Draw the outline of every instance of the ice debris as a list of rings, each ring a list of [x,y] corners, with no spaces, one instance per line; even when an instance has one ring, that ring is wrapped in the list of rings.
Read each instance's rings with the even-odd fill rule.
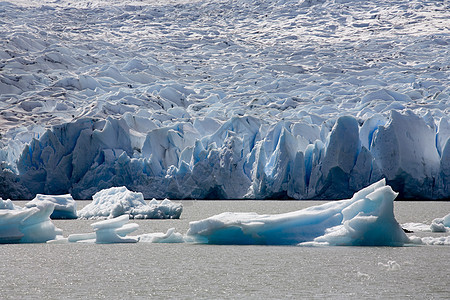
[[[397,195],[383,179],[359,191],[350,199],[335,201],[293,212],[275,215],[259,215],[255,213],[236,213],[226,212],[203,220],[191,222],[187,233],[183,235],[172,228],[165,233],[147,233],[135,236],[128,235],[140,227],[135,223],[128,224],[129,214],[123,214],[109,219],[91,224],[95,232],[71,234],[66,239],[61,236],[62,232],[55,227],[49,217],[55,205],[48,201],[38,201],[35,207],[27,208],[15,207],[9,200],[0,202],[0,243],[38,242],[61,243],[73,242],[122,243],[148,242],[153,243],[191,243],[261,245],[340,246],[401,246],[407,244],[449,245],[448,237],[408,237],[395,219],[393,211],[393,201]],[[121,188],[114,188],[118,195],[120,190],[126,194],[131,193],[130,199],[136,199],[136,194]],[[447,216],[441,219],[445,225]],[[111,189],[105,193],[113,194]]]
[[[128,223],[129,219],[129,215],[123,215],[110,219],[104,220],[91,224],[94,232],[88,233],[83,233],[71,234],[65,239],[59,239],[52,241],[48,241],[48,243],[66,243],[68,242],[73,243],[78,242],[103,244],[118,243],[136,243],[139,241],[139,237],[131,237],[126,235],[135,231],[139,228],[139,225],[135,223]]]
[[[113,188],[105,189],[98,192],[93,196],[93,201],[78,212],[78,217],[84,219],[113,218],[126,214],[131,218],[138,219],[178,219],[182,212],[182,204],[173,202],[167,199],[160,201],[153,199],[147,204],[145,201],[142,193],[129,191],[126,187],[115,187]]]

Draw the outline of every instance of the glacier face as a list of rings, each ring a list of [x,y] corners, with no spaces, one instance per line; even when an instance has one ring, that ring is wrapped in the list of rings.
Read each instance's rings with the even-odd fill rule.
[[[37,194],[70,194],[77,199],[88,199],[101,189],[119,186],[144,193],[145,198],[252,199],[283,198],[304,199],[323,198],[332,199],[349,197],[356,191],[383,178],[404,198],[445,199],[450,198],[449,52],[449,33],[445,21],[450,18],[448,3],[429,1],[363,1],[300,1],[269,0],[224,2],[212,0],[188,3],[184,1],[154,3],[150,1],[52,1],[22,0],[0,3],[0,44],[0,162],[0,197],[15,199],[31,199]]]
[[[20,173],[16,179],[28,194],[40,193],[53,194],[70,192],[74,198],[87,199],[99,190],[115,186],[125,186],[131,190],[141,191],[145,198],[205,199],[276,198],[311,199],[324,199],[345,198],[356,191],[382,178],[386,178],[388,183],[405,198],[441,199],[449,196],[448,175],[450,171],[447,161],[448,142],[439,153],[436,141],[442,132],[438,126],[431,126],[422,118],[409,111],[403,114],[393,111],[381,126],[379,120],[370,119],[360,125],[356,118],[349,116],[340,117],[329,130],[302,122],[281,122],[271,125],[249,116],[235,117],[225,123],[212,135],[202,136],[191,123],[180,123],[167,128],[157,128],[149,131],[141,150],[132,147],[133,132],[125,120],[111,118],[99,121],[86,119],[57,126],[45,132],[39,140],[34,140],[26,146],[17,164]],[[302,136],[302,132],[317,133],[316,137]],[[319,139],[321,134],[325,136],[324,140]]]

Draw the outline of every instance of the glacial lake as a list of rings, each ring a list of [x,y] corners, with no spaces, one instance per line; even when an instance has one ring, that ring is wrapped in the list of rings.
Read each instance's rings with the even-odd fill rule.
[[[364,247],[230,246],[220,246],[189,244],[152,244],[148,243],[99,245],[99,244],[73,243],[69,244],[32,244],[0,245],[0,299],[77,299],[81,298],[98,299],[144,299],[153,298],[176,299],[349,299],[448,299],[450,295],[450,248],[446,246]],[[268,213],[272,214],[292,211],[323,203],[318,201],[183,201],[184,209],[180,220],[130,220],[140,225],[139,230],[131,235],[153,232],[163,232],[175,226],[177,232],[186,233],[190,221],[200,220],[225,211]],[[415,222],[429,224],[435,218],[444,216],[450,212],[450,202],[395,202],[395,214],[399,223]],[[95,221],[79,220],[54,220],[55,225],[63,230],[65,236],[72,233],[92,232],[90,225]],[[415,234],[421,236],[441,236],[450,234],[425,232]],[[78,210],[90,201],[78,201]],[[17,202],[22,206],[26,202]]]

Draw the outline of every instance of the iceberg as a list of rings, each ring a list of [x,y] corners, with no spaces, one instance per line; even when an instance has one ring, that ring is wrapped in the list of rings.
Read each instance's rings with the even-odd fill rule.
[[[361,246],[402,246],[410,241],[396,220],[393,213],[393,201],[397,195],[390,187],[385,185],[385,180],[381,180],[354,194],[351,199],[332,202],[298,211],[276,215],[260,215],[253,213],[224,213],[199,221],[191,222],[187,234],[192,240],[199,243],[218,244],[267,245],[299,245],[303,246],[318,245]]]
[[[129,219],[129,215],[123,215],[113,219],[109,219],[91,224],[95,232],[96,238],[95,243],[135,243],[139,241],[139,238],[127,237],[123,237],[128,234],[138,229],[139,225],[134,223],[127,224]]]
[[[91,226],[95,232],[87,233],[78,233],[69,235],[67,239],[63,239],[51,241],[48,243],[64,243],[68,242],[73,243],[79,242],[104,244],[119,243],[136,243],[139,241],[139,237],[128,237],[127,235],[133,232],[139,228],[139,225],[135,223],[128,223],[129,219],[129,215],[122,215],[117,217],[93,223]]]
[[[157,243],[192,243],[226,245],[288,245],[311,246],[401,246],[412,243],[443,244],[446,240],[426,241],[418,241],[408,238],[403,229],[395,219],[393,211],[393,201],[397,195],[383,179],[359,191],[350,199],[331,202],[298,211],[276,215],[259,215],[255,213],[236,213],[226,212],[198,221],[190,222],[188,232],[184,235],[177,233],[173,227],[165,233],[148,233],[133,237],[125,236],[138,228],[137,224],[126,224],[129,219],[128,214],[92,224],[95,232],[84,234],[73,234],[68,237],[68,242],[86,242],[107,243],[138,242]]]
[[[77,212],[76,208],[77,206],[75,201],[70,194],[62,195],[47,195],[37,194],[35,198],[31,201],[25,204],[25,207],[29,208],[39,206],[43,202],[49,202],[54,204],[54,208],[53,212],[50,216],[51,219],[77,219]]]
[[[442,218],[435,218],[432,222],[430,226],[431,231],[434,232],[445,232],[450,231],[450,214],[448,214]]]
[[[139,219],[178,219],[182,212],[182,204],[173,202],[167,199],[160,201],[153,199],[147,204],[145,201],[142,193],[129,191],[126,187],[115,187],[113,188],[105,189],[98,192],[93,196],[93,201],[78,212],[78,217],[84,219],[115,218],[122,215],[129,215],[130,218]]]
[[[62,234],[61,230],[55,227],[50,218],[54,208],[54,204],[50,202],[42,202],[33,207],[27,208],[14,207],[7,199],[6,201],[0,200],[0,226],[0,243],[42,243],[56,238]],[[2,208],[6,206],[8,208]]]

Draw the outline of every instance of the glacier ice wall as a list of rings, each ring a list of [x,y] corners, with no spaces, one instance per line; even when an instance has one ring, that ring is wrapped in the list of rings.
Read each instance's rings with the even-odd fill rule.
[[[184,122],[167,127],[156,128],[148,132],[140,149],[134,144],[133,130],[124,119],[109,118],[105,120],[84,119],[54,127],[26,146],[17,164],[19,173],[14,180],[23,187],[23,196],[38,193],[52,194],[61,193],[71,193],[74,198],[87,199],[99,190],[115,186],[125,186],[129,189],[142,192],[145,198],[205,199],[278,198],[309,199],[322,199],[345,198],[360,189],[383,178],[405,198],[441,199],[449,197],[449,139],[438,148],[439,136],[446,134],[446,128],[429,122],[409,111],[402,114],[393,110],[388,118],[381,120],[376,116],[363,122],[351,116],[340,116],[332,126],[311,124],[303,122],[278,122],[273,126],[251,116],[234,117],[220,126],[213,134],[203,136],[193,124]]]

